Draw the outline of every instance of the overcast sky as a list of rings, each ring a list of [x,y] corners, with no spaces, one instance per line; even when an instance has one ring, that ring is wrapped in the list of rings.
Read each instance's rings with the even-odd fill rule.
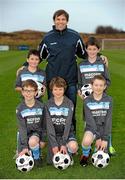
[[[98,25],[103,25],[105,26],[110,25],[115,28],[121,29],[125,31],[125,0],[0,0],[0,31],[10,32],[27,29],[30,29],[42,31],[48,31],[52,28],[53,22],[52,17],[54,12],[59,9],[64,9],[69,12],[70,17],[68,25],[70,28],[74,29],[79,32],[89,33],[93,33]]]

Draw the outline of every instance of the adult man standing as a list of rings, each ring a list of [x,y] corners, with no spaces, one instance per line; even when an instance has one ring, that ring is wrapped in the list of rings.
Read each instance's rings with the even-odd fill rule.
[[[49,83],[53,77],[59,76],[63,78],[64,78],[67,83],[67,89],[65,93],[66,96],[70,99],[71,99],[74,104],[75,108],[76,106],[77,87],[77,64],[76,60],[77,56],[81,58],[84,58],[86,54],[84,45],[82,40],[79,34],[75,31],[71,29],[67,28],[67,26],[69,18],[69,14],[64,10],[59,10],[54,13],[53,17],[54,25],[52,30],[45,35],[39,46],[40,55],[41,59],[47,59],[48,63],[46,67],[46,73],[47,83],[49,86]],[[73,123],[74,127],[74,131],[76,131],[75,111],[74,110]],[[52,97],[51,96],[51,93],[48,87],[48,98]]]

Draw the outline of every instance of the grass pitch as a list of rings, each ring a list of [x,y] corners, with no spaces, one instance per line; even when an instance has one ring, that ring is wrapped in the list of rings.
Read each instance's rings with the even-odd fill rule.
[[[77,138],[79,145],[79,154],[74,157],[75,163],[73,166],[63,171],[58,170],[51,166],[46,164],[46,149],[43,153],[44,157],[44,161],[43,165],[40,169],[35,168],[31,171],[27,173],[22,173],[18,171],[15,166],[15,162],[13,159],[16,147],[16,133],[17,129],[15,111],[16,106],[20,103],[20,96],[14,89],[14,85],[16,77],[16,70],[22,65],[26,58],[27,52],[25,51],[16,51],[0,52],[0,88],[1,86],[0,95],[0,178],[7,179],[69,179],[117,179],[121,179],[125,178],[125,144],[125,83],[125,51],[121,50],[117,51],[116,50],[112,51],[106,51],[102,52],[109,58],[109,69],[110,71],[112,84],[107,93],[112,96],[114,101],[113,112],[113,128],[112,126],[113,145],[117,152],[116,156],[112,157],[110,163],[108,167],[104,169],[97,169],[91,165],[83,169],[79,164],[79,159],[81,152],[81,146],[80,146],[83,134],[82,101],[78,97],[77,102],[77,108],[76,112],[77,122]],[[45,67],[45,63],[39,65],[43,68]],[[43,100],[46,101],[47,97]]]

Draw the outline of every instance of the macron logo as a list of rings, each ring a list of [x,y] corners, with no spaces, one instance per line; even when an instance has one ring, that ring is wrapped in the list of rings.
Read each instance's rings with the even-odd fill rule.
[[[50,43],[50,45],[54,45],[58,43],[57,42],[54,42]]]

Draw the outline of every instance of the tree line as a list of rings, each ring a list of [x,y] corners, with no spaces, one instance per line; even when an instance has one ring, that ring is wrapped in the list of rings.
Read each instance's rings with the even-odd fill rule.
[[[125,31],[117,29],[118,28],[114,28],[111,26],[98,26],[95,31],[96,34],[112,34],[121,33],[125,33]]]

